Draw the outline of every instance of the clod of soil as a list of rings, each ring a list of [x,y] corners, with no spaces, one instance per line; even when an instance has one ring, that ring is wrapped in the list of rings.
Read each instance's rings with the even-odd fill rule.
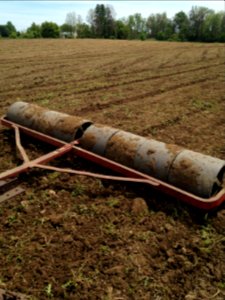
[[[132,208],[132,213],[136,215],[139,215],[148,213],[148,207],[145,200],[142,198],[138,198],[140,197],[133,199]]]

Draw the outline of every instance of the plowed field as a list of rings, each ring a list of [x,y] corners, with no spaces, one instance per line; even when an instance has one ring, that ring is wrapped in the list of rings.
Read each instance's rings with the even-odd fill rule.
[[[225,299],[225,206],[212,213],[205,214],[176,200],[142,186],[104,182],[95,179],[41,170],[35,170],[19,177],[25,193],[0,204],[0,288],[31,295],[31,299],[102,299],[106,300],[139,299],[168,300],[173,299],[198,300],[212,299],[221,300]],[[165,142],[179,145],[195,151],[225,159],[225,48],[223,44],[179,43],[144,41],[66,40],[0,40],[0,115],[5,114],[8,106],[16,101],[25,101],[67,113]],[[0,173],[22,162],[15,149],[13,131],[0,127]],[[79,168],[99,172],[98,167],[69,155],[55,162],[58,166]],[[31,157],[51,150],[51,147],[24,136],[22,141]]]

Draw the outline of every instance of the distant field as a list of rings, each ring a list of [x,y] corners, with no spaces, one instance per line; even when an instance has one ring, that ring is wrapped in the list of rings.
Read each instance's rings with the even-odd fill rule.
[[[222,300],[225,293],[225,250],[224,246],[225,216],[224,209],[208,219],[200,220],[199,214],[175,201],[167,200],[166,196],[150,194],[141,196],[149,203],[149,211],[137,212],[134,199],[139,196],[138,191],[122,186],[112,185],[105,187],[97,180],[38,171],[32,176],[26,176],[23,180],[26,193],[0,206],[0,286],[36,296],[40,299],[147,299],[159,300],[176,299],[211,299]],[[137,134],[180,145],[193,150],[225,159],[225,57],[224,44],[180,43],[173,42],[94,40],[62,40],[0,40],[0,115],[4,114],[11,103],[20,100],[90,119],[96,122],[120,128]],[[14,148],[12,133],[0,126],[0,172],[19,163]],[[38,145],[28,145],[33,155],[40,150]]]

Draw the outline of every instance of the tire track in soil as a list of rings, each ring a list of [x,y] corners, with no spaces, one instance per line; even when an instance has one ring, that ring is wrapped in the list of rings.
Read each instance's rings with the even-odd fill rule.
[[[106,62],[101,65],[98,66],[98,69],[101,69],[106,67],[113,66],[119,63],[120,65],[120,69],[121,67],[121,61],[125,60],[124,59],[124,57],[121,56],[118,60],[118,58],[113,60],[113,61]],[[126,60],[132,58],[133,58],[133,54],[130,54],[128,53],[125,58],[126,58]],[[133,62],[132,65],[136,64],[138,63]],[[137,60],[139,59],[135,59],[135,61]]]
[[[47,74],[42,74],[47,71],[49,74],[49,71],[54,71],[58,68],[60,72],[64,71],[61,69],[65,68],[68,72],[68,67],[71,67],[71,71],[74,71],[74,67],[72,64],[73,60],[67,64],[69,65],[63,64],[62,63],[63,61],[61,60],[61,64],[56,66],[54,61],[47,64],[46,63],[44,68],[37,69],[37,66],[35,65],[31,65],[29,66],[31,70],[18,75],[9,75],[9,76],[4,78],[4,80],[7,80],[16,78],[18,76],[23,76],[23,80],[25,80],[25,77],[29,77],[30,75],[40,73],[40,77],[45,77],[46,75]],[[20,68],[21,67],[17,67],[9,70],[7,71],[13,72]],[[49,67],[46,67],[46,65],[48,66],[49,64]],[[68,60],[65,61],[68,62]],[[42,66],[42,64],[39,65]]]
[[[134,83],[138,83],[147,81],[151,80],[155,80],[172,76],[180,75],[194,72],[199,71],[218,66],[223,65],[225,64],[225,62],[222,63],[214,64],[191,69],[182,71],[174,72],[167,74],[151,76],[143,78],[131,80],[126,82],[116,83],[113,84],[90,88],[79,91],[76,92],[75,95],[78,95],[86,93],[99,91],[111,88],[119,87],[132,84]],[[51,83],[53,84],[46,83],[42,85],[37,85],[37,83],[32,86],[17,88],[15,91],[20,91],[28,89],[32,89],[33,90],[42,88],[47,87],[48,89],[52,87],[53,89],[58,82],[55,83]],[[66,84],[70,83],[74,83],[77,81],[75,80],[70,80],[65,82],[64,81],[63,87],[65,83]],[[0,91],[0,94],[4,95],[4,93],[5,93],[9,94],[8,90],[8,86],[6,91]],[[55,93],[57,91],[62,91],[63,89],[58,87],[54,89]],[[92,77],[95,79],[98,77]]]
[[[152,133],[152,131],[157,130],[167,129],[169,127],[180,124],[184,117],[194,117],[195,115],[207,110],[207,108],[203,109],[196,109],[198,108],[187,111],[187,112],[182,114],[182,116],[179,115],[155,125],[150,126],[142,129],[138,134],[143,135],[153,134]],[[218,102],[222,102],[222,99],[221,101]]]
[[[167,78],[167,77],[179,75],[188,73],[192,73],[192,72],[204,70],[209,68],[214,67],[225,64],[225,63],[221,63],[217,64],[214,64],[209,66],[205,66],[197,68],[187,70],[160,75],[151,76],[139,79],[129,80],[131,81],[125,82],[117,83],[100,87],[96,87],[76,92],[77,95],[80,94],[98,91],[105,90],[111,88],[119,87],[132,84],[134,83],[138,83],[147,81],[151,80],[155,80],[163,78]]]
[[[185,113],[182,114],[182,116],[176,116],[170,119],[168,119],[159,124],[153,125],[143,129],[142,133],[145,134],[149,134],[153,131],[151,130],[160,130],[176,125],[174,124],[179,124],[182,120],[184,116],[187,117],[194,116],[199,113],[205,110],[203,109],[192,109],[190,112],[190,110]]]
[[[108,73],[102,74],[104,75],[96,76],[89,78],[83,79],[84,81],[86,80],[95,79],[99,79],[106,76],[111,77],[117,77],[124,75],[128,75],[132,74],[133,75],[135,71],[135,74],[140,74],[149,71],[155,71],[159,69],[159,65],[157,68],[149,69],[151,68],[143,68],[138,70],[134,70],[117,73],[111,73],[113,74]],[[187,62],[185,63],[179,63],[172,65],[166,65],[161,67],[161,69],[169,69],[184,66],[189,65],[189,63]],[[210,67],[216,65],[214,64],[210,65],[197,68],[195,69],[198,70],[201,68],[205,68]],[[213,58],[209,60],[218,60],[217,58]],[[165,74],[165,77],[166,76],[170,75],[169,74]],[[181,73],[183,72],[181,71],[180,71]],[[162,75],[160,76],[164,76],[164,75]],[[187,69],[186,71],[188,71]],[[201,64],[201,61],[200,62]],[[225,65],[225,62],[224,63]]]
[[[106,103],[102,103],[91,104],[87,106],[80,109],[76,109],[76,111],[75,112],[80,114],[84,113],[97,111],[105,109],[110,107],[114,105],[119,105],[128,103],[138,101],[145,98],[150,96],[152,97],[172,91],[181,88],[192,86],[210,80],[215,79],[215,77],[213,76],[209,78],[205,78],[189,82],[190,83],[173,85],[162,92],[160,90],[148,92],[142,94],[138,96],[134,96],[129,98],[113,100]],[[158,100],[156,100],[151,102],[151,104],[157,103]]]
[[[169,60],[168,58],[167,61],[159,65],[158,69],[159,67],[159,69],[168,67],[168,65],[171,61],[172,60],[170,56]],[[182,51],[180,52],[176,55],[176,60],[183,54],[187,51]],[[183,63],[182,62],[182,66],[184,64],[184,65],[188,63]],[[175,68],[175,65],[174,66]]]
[[[111,78],[114,77],[118,78],[123,75],[127,75],[134,74],[134,70],[130,70],[132,71],[128,71],[117,73],[113,73],[107,72],[98,76],[91,76],[84,78],[79,79],[74,82],[82,82],[89,81],[94,79],[98,79],[106,77],[106,76]],[[171,66],[166,65],[162,66],[161,65],[161,69],[169,69],[177,67],[185,66],[189,64],[188,62],[184,63],[178,63]],[[159,69],[159,67],[151,69],[147,68],[143,68],[135,71],[135,74],[140,74],[149,71],[154,71]],[[55,70],[56,68],[56,66],[52,66],[54,67],[43,68],[38,70],[38,72],[48,71]],[[23,76],[29,76],[34,73],[36,73],[36,70],[32,70],[31,72],[20,75]],[[11,75],[10,77],[6,77],[5,79],[12,79],[16,77],[15,75]],[[216,58],[212,58],[209,60],[219,60]],[[75,81],[71,80],[67,83],[73,82]],[[65,67],[68,68],[68,66],[66,65],[64,65]],[[113,64],[114,63],[109,63],[109,65]],[[202,61],[203,60],[198,61],[201,63]],[[68,65],[70,65],[72,66],[70,62]],[[209,67],[213,66],[211,65],[207,66]],[[61,68],[61,66],[58,66],[58,68]],[[44,74],[41,74],[41,76],[44,76]],[[73,68],[73,66],[71,70],[72,72]],[[198,70],[198,68],[195,69]]]
[[[43,60],[47,58],[46,57],[48,57],[48,62],[50,63],[54,63],[59,61],[59,58],[61,62],[62,61],[66,59],[66,61],[71,60],[71,59],[76,61],[75,62],[79,60],[83,60],[87,61],[87,59],[99,59],[99,55],[97,54],[85,54],[85,56],[81,54],[79,55],[76,53],[71,53],[71,54],[60,56],[60,54],[53,56],[49,60],[49,56],[45,56],[47,55],[45,54],[38,56],[28,57],[29,58],[24,57],[20,57],[20,65],[24,65],[32,63],[35,65],[37,65],[37,57],[39,61],[43,59]],[[1,60],[1,65],[10,65],[18,63],[18,58],[6,58],[3,60]],[[108,53],[104,53],[106,54],[101,54],[101,57],[112,57],[112,54]],[[42,62],[38,64],[40,65],[44,64]]]
[[[60,61],[61,65],[55,65],[55,63],[58,63],[58,60],[53,60],[45,64],[45,67],[38,69],[39,70],[36,69],[37,65],[41,66],[44,64],[42,63],[37,64],[36,60],[25,61],[27,62],[25,63],[30,65],[29,66],[31,69],[33,66],[33,70],[26,73],[20,74],[22,76],[28,76],[34,73],[39,72],[51,71],[57,69],[55,68],[60,68],[65,67],[68,71],[68,67],[72,66],[71,67],[71,71],[72,71],[74,67],[71,63],[74,63],[74,57],[68,56],[68,58],[64,56],[62,59],[60,56]],[[121,62],[122,58],[106,63],[99,67],[100,69],[105,67],[106,66],[110,66],[115,64]],[[88,58],[96,58],[100,56],[96,55],[90,56],[92,55],[88,56],[82,57],[84,61],[88,57]],[[8,70],[8,71],[12,72],[20,68],[20,66],[14,66],[13,68],[9,69]],[[12,79],[16,77],[16,75],[10,75],[10,76],[3,78],[6,79]],[[89,79],[100,78],[105,75],[101,75],[103,76],[93,77]],[[75,60],[80,59],[81,64],[82,62],[81,57],[79,57]],[[87,80],[90,78],[85,78],[81,80],[83,81],[87,79]],[[46,65],[50,65],[48,66],[54,65],[51,67],[46,67]],[[112,57],[108,54],[104,56],[108,56]],[[61,66],[63,62],[64,66]]]
[[[117,70],[117,69],[121,70],[121,68],[126,68],[128,65],[128,68],[131,64],[133,68],[135,66],[140,63],[141,63],[145,60],[153,57],[153,55],[149,56],[148,54],[147,58],[145,54],[145,56],[141,56],[135,59],[134,59],[133,55],[130,55],[125,57],[126,61],[124,64],[121,64],[121,60],[122,61],[125,59],[122,57],[119,59],[115,60],[115,62],[110,62],[99,66],[98,69],[101,69],[112,65],[113,66],[113,70]],[[123,72],[119,73],[115,73],[109,74],[111,73],[105,73],[106,75],[111,76],[116,76],[126,74],[126,72]],[[150,69],[148,68],[144,68],[146,69],[141,69],[141,71],[144,70],[148,71]],[[130,59],[134,60],[132,62],[130,61],[128,62],[129,58]],[[100,78],[105,75],[100,75],[102,76],[98,76],[97,78]],[[133,71],[129,72],[128,73],[128,74],[132,73],[133,75]],[[139,71],[138,69],[136,73],[139,73],[140,69]],[[119,64],[118,66],[116,65]]]
[[[147,80],[164,78],[170,76],[179,75],[191,72],[198,71],[225,64],[225,62],[222,63],[214,64],[200,67],[187,70],[184,70],[166,74],[161,75],[157,75],[143,78],[144,79],[135,79],[128,82],[121,83],[121,85],[123,85],[147,81]],[[130,71],[132,72],[127,72],[116,74],[108,74],[108,76],[115,77],[119,78],[117,77],[121,75],[126,75],[133,74],[134,71]],[[187,65],[189,63],[180,63],[182,64],[178,64],[171,66],[164,67],[164,69],[167,68],[173,68],[179,66]],[[135,74],[137,74],[142,73],[150,70],[147,68],[135,72]],[[99,77],[95,77],[92,79],[97,78]],[[104,76],[101,76],[98,78],[102,77]],[[108,86],[106,87],[110,87],[112,86]],[[118,86],[120,86],[119,84]]]
[[[60,72],[62,72],[62,68],[66,68],[67,71],[69,66],[71,66],[71,71],[73,71],[73,66],[67,59],[65,64],[57,66],[53,64],[56,63],[53,61],[49,63],[50,66],[53,65],[53,67],[46,67],[36,70],[36,65],[35,63],[34,69],[26,73],[21,74],[17,75],[11,75],[7,77],[4,78],[4,80],[8,80],[13,79],[19,76],[28,77],[33,74],[35,74],[47,71],[48,72],[60,68]],[[128,71],[117,73],[113,73],[107,72],[101,75],[97,76],[92,76],[76,80],[75,82],[82,82],[89,81],[94,79],[98,79],[106,77],[106,76],[111,78],[113,77],[117,77],[124,75],[129,75],[134,73],[134,70],[130,71]],[[188,62],[184,63],[180,63],[170,66],[172,65],[166,65],[166,63],[161,65],[160,66],[161,69],[169,69],[177,67],[185,66],[189,64]],[[157,68],[151,69],[147,68],[143,68],[135,71],[135,74],[139,74],[152,70],[152,71],[157,70],[160,68],[158,66]],[[110,62],[103,65],[103,67],[109,65],[109,66],[113,64],[113,62]],[[16,70],[20,67],[16,67],[16,68],[9,70],[12,71]],[[40,74],[40,77],[45,77],[45,74]],[[209,60],[217,60],[217,58],[212,58]],[[71,80],[67,83],[73,82],[75,81]],[[62,58],[61,60],[61,64],[63,62]],[[72,60],[73,63],[73,61],[70,56],[71,61]],[[40,66],[43,64],[39,64]],[[198,61],[201,62],[202,60]],[[122,60],[117,60],[120,61]],[[1,83],[1,78],[0,81]]]

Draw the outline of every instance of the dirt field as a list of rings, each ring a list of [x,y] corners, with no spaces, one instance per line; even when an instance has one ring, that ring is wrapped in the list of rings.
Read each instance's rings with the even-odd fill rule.
[[[210,214],[204,214],[164,195],[137,185],[115,184],[94,179],[36,170],[21,176],[22,186],[26,189],[25,193],[0,205],[0,288],[32,295],[31,299],[101,299],[106,300],[139,299],[168,300],[172,299],[199,300],[211,299],[220,300],[225,299],[225,206]],[[225,51],[223,44],[178,43],[138,41],[70,40],[0,40],[0,114],[3,115],[10,104],[19,100],[30,102],[52,109],[84,117],[100,123],[120,128],[137,134],[180,145],[193,150],[225,159]],[[22,163],[15,152],[13,132],[0,126],[0,172]],[[57,161],[58,166],[68,166],[95,171],[102,171],[97,167],[69,156]],[[25,145],[32,156],[49,151],[50,147],[30,139],[22,138]]]

